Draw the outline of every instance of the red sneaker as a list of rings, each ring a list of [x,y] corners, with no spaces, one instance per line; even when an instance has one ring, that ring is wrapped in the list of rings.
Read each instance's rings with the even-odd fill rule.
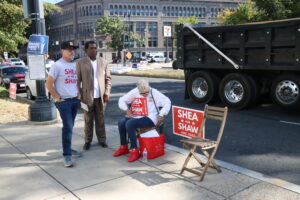
[[[115,157],[116,157],[129,153],[129,150],[127,145],[123,145],[112,155]]]
[[[138,148],[135,148],[131,150],[129,158],[128,157],[128,162],[133,162],[140,158],[140,156],[141,156]]]

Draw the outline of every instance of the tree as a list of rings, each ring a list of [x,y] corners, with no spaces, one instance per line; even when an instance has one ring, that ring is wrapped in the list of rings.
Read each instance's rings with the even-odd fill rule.
[[[62,9],[58,6],[54,4],[44,2],[43,4],[44,8],[45,21],[46,31],[49,30],[50,24],[51,22],[50,15],[54,13],[61,13],[62,11]]]
[[[199,21],[195,16],[192,16],[188,17],[179,17],[177,22],[175,23],[175,27],[176,26],[183,22],[190,24],[198,24],[199,22]]]
[[[0,53],[12,51],[17,52],[18,50],[18,45],[26,43],[27,39],[24,36],[26,27],[30,24],[29,20],[24,19],[23,12],[23,10],[21,6],[21,0],[9,0],[11,1],[2,0],[0,3],[0,14],[1,12],[0,19]]]
[[[218,17],[221,21],[221,24],[227,25],[228,24],[239,24],[243,23],[270,20],[286,19],[287,18],[300,17],[300,0],[248,0],[247,4],[239,4],[236,11],[232,12],[228,10],[224,10]]]
[[[258,13],[255,8],[255,3],[249,0],[247,4],[239,4],[236,10],[236,11],[233,12],[228,9],[225,9],[218,17],[221,21],[221,23],[219,24],[226,25],[239,24],[257,21],[258,19]]]
[[[96,25],[96,31],[97,33],[106,35],[110,37],[110,41],[108,43],[109,47],[110,47],[116,51],[118,51],[118,56],[120,56],[120,52],[124,46],[124,42],[125,35],[128,35],[129,41],[136,42],[142,42],[141,37],[136,34],[130,32],[128,33],[127,31],[129,26],[125,22],[121,21],[119,17],[112,17],[114,18],[106,17],[101,17],[97,20]]]

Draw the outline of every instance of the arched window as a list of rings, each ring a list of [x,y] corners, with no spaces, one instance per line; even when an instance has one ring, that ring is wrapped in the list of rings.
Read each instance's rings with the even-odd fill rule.
[[[136,16],[136,10],[135,6],[132,6],[132,15],[135,16]]]
[[[167,7],[167,16],[170,16],[170,7]]]
[[[186,8],[184,6],[182,15],[185,16],[186,16]]]
[[[166,16],[166,7],[163,7],[163,16]]]
[[[93,14],[93,16],[96,16],[98,12],[97,11],[97,7],[98,6],[94,5]]]
[[[191,11],[191,16],[194,16],[194,8],[192,6]]]
[[[122,16],[123,14],[123,10],[121,5],[119,5],[119,16]]]
[[[136,9],[136,15],[139,16],[140,16],[140,6],[137,6]]]
[[[102,13],[102,9],[100,5],[98,5],[98,15],[100,15],[101,17]]]
[[[178,6],[177,8],[176,6],[174,15],[177,16],[178,16]]]
[[[123,7],[123,15],[126,16],[127,16],[127,6],[125,4]]]
[[[150,6],[149,13],[150,16],[153,16],[153,8],[154,7]]]
[[[149,16],[149,7],[147,5],[145,8],[145,16]]]
[[[93,16],[93,7],[91,5],[89,8],[89,16]]]
[[[128,7],[128,14],[130,15],[132,13],[130,4]]]
[[[190,8],[188,6],[186,14],[188,16],[190,16]]]
[[[178,15],[181,16],[182,16],[182,7],[179,7],[179,10]]]
[[[83,9],[83,16],[86,16],[86,10],[84,6]]]
[[[171,16],[174,16],[174,7],[171,7]]]
[[[114,15],[118,15],[118,6],[116,4],[114,7]]]
[[[144,6],[141,6],[141,13],[140,11],[141,16],[144,16],[145,15],[145,11]]]
[[[113,15],[114,14],[114,10],[112,5],[110,5],[110,15]]]
[[[153,15],[156,16],[157,16],[157,7],[155,6],[153,11]]]

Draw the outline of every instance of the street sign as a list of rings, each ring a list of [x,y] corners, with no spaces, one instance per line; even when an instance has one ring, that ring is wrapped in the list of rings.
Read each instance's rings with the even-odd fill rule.
[[[164,37],[171,37],[171,26],[164,26]]]
[[[29,76],[31,80],[45,80],[46,76],[45,65],[45,55],[28,55],[28,60],[29,72]]]
[[[200,127],[204,117],[204,112],[202,111],[186,108],[176,106],[172,106],[173,127],[173,133],[184,137],[191,138],[197,136],[198,132],[200,131]],[[205,132],[201,133],[201,137],[203,138],[205,137],[204,133]]]
[[[129,51],[126,55],[127,60],[128,59],[131,59],[132,57],[132,55]]]
[[[10,91],[9,89],[10,93],[9,97],[13,99],[17,99],[16,98],[17,84],[15,83],[10,83]]]
[[[43,54],[47,55],[48,53],[48,49],[49,37],[45,35],[31,35],[29,38],[27,50],[27,54],[31,54],[36,55]]]

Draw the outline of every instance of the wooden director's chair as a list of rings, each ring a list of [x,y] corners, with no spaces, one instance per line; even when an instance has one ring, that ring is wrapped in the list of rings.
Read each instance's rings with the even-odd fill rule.
[[[228,109],[227,107],[223,108],[216,107],[205,105],[204,114],[204,118],[197,136],[196,137],[182,140],[179,142],[183,143],[184,147],[190,151],[184,163],[180,173],[182,174],[185,170],[200,176],[200,181],[203,180],[209,166],[210,167],[216,169],[219,174],[221,171],[220,167],[215,163],[213,159],[215,155],[222,137],[222,136],[226,121]],[[216,140],[213,140],[201,138],[201,134],[204,129],[205,125],[207,119],[217,120],[221,122],[218,134]],[[186,167],[192,156],[197,160],[201,167],[204,167],[202,172]],[[195,151],[198,146],[204,155],[208,159],[206,163],[201,160],[196,154]],[[208,150],[212,150],[210,154],[209,154]]]

